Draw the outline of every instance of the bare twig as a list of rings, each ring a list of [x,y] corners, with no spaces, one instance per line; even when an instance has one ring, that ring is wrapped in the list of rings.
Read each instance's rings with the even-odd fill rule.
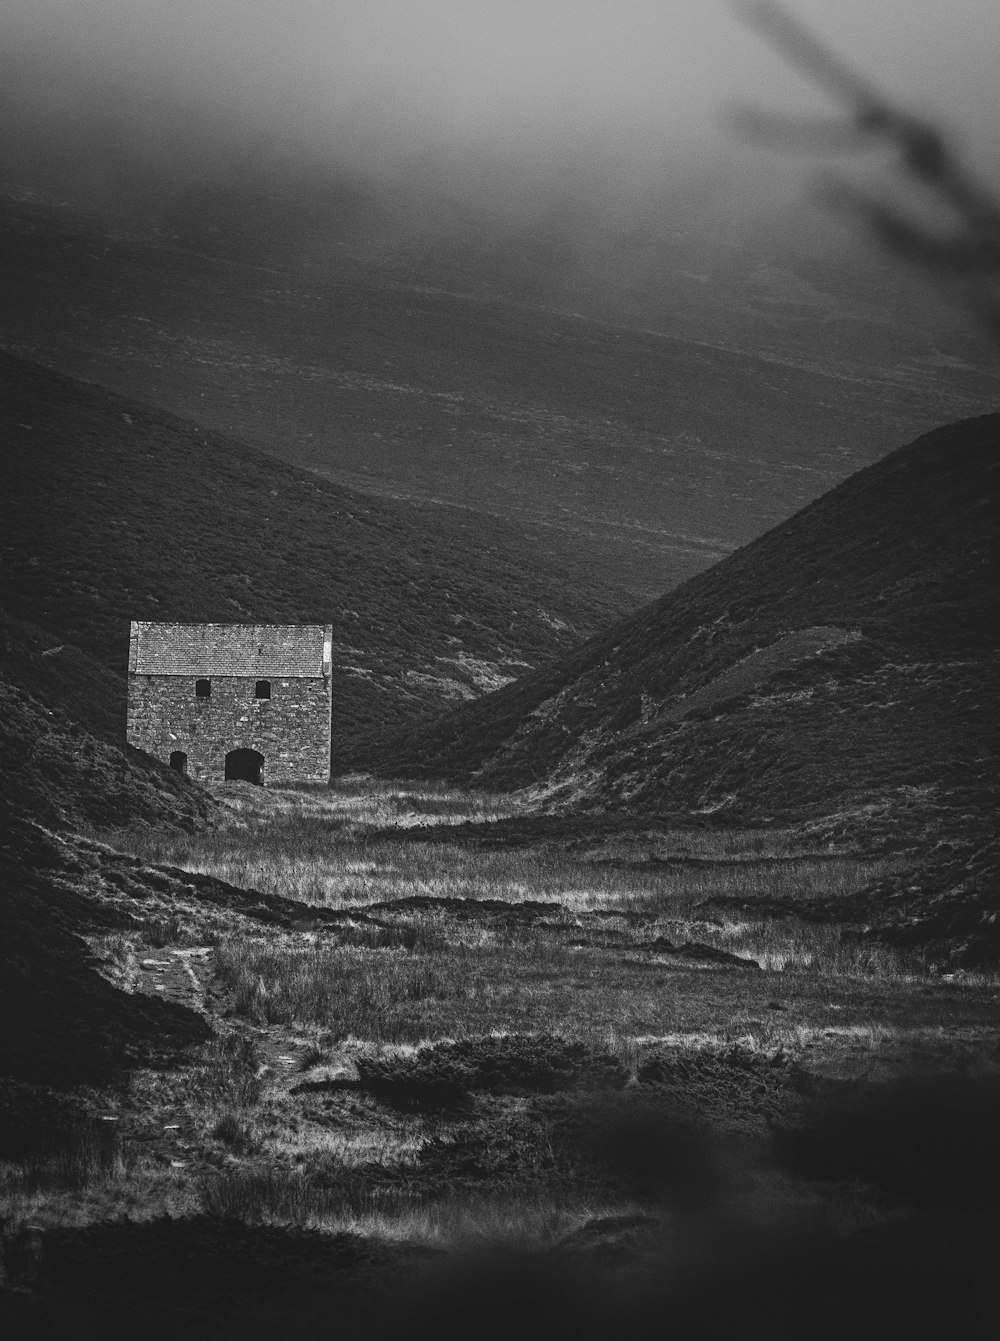
[[[736,14],[810,80],[842,105],[845,117],[801,118],[778,115],[743,106],[729,118],[743,136],[774,149],[788,148],[816,153],[857,151],[880,143],[893,149],[922,206],[944,208],[950,221],[945,231],[883,200],[868,195],[834,176],[823,192],[830,201],[860,217],[883,246],[957,289],[994,337],[1000,340],[1000,201],[967,169],[935,125],[893,105],[877,88],[831,51],[775,0],[731,0]]]

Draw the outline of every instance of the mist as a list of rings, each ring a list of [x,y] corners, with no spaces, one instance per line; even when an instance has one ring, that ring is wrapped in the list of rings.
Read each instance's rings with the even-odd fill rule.
[[[726,125],[725,111],[733,101],[806,115],[834,111],[827,98],[746,25],[723,0],[275,0],[6,0],[0,23],[5,114],[0,135],[0,181],[12,188],[145,218],[181,234],[239,229],[258,218],[272,250],[308,237],[311,256],[345,245],[397,251],[428,245],[517,246],[524,227],[534,228],[549,271],[583,253],[601,227],[631,237],[655,227],[741,242],[806,194],[810,163],[741,143]],[[991,56],[1000,48],[1000,8],[990,0],[958,0],[946,8],[931,0],[789,0],[788,10],[891,97],[932,117],[985,175],[997,177],[998,97]]]

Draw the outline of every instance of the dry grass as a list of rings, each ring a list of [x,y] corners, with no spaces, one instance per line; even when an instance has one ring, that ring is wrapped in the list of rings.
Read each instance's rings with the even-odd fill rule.
[[[472,1036],[492,1032],[529,1033],[542,1031],[591,1042],[617,1039],[616,1049],[627,1051],[635,1037],[707,1031],[720,1038],[742,1038],[746,1028],[732,1032],[732,1022],[743,1017],[764,1021],[773,1046],[794,1046],[804,1020],[815,1030],[867,1023],[874,1011],[901,1022],[919,969],[879,948],[842,941],[836,928],[794,928],[782,938],[765,930],[757,947],[766,966],[762,973],[685,961],[632,945],[569,944],[559,927],[508,928],[455,923],[444,948],[408,953],[288,940],[280,945],[236,939],[218,946],[217,971],[238,1013],[257,1024],[323,1026],[335,1040],[380,1045]],[[796,1000],[795,1015],[769,1015],[774,997]],[[712,939],[725,943],[725,928]]]
[[[362,906],[416,895],[444,898],[558,901],[568,914],[614,907],[633,913],[686,915],[705,900],[779,898],[805,901],[847,895],[890,872],[889,861],[803,850],[801,841],[787,831],[687,831],[615,840],[577,856],[553,845],[489,850],[440,840],[441,807],[448,809],[448,823],[503,818],[517,812],[518,802],[509,798],[357,782],[334,791],[266,793],[248,787],[235,798],[231,822],[193,834],[137,830],[117,835],[117,840],[139,858],[211,875],[239,886],[332,907]],[[435,831],[426,842],[415,841],[413,830],[427,824],[430,814]]]
[[[201,1188],[202,1205],[209,1213],[235,1217],[247,1223],[266,1223],[360,1233],[366,1236],[444,1249],[465,1249],[486,1246],[516,1251],[550,1247],[580,1225],[599,1216],[628,1213],[632,1206],[601,1206],[560,1197],[540,1190],[535,1198],[455,1194],[423,1203],[410,1191],[393,1188],[334,1187],[311,1170],[259,1169],[234,1170],[220,1177],[205,1180]]]
[[[216,970],[220,981],[230,989],[236,1012],[258,1023],[321,1023],[337,1037],[375,1037],[382,1041],[412,1039],[419,1024],[414,1008],[428,999],[443,1000],[457,993],[457,978],[428,954],[401,958],[362,948],[307,945],[291,947],[234,940],[221,943],[216,949]]]
[[[23,1197],[54,1190],[78,1191],[92,1184],[103,1181],[118,1183],[127,1178],[135,1163],[134,1153],[121,1144],[113,1123],[86,1122],[55,1140],[48,1140],[38,1149],[19,1159],[0,1163],[0,1190],[4,1197]]]
[[[445,807],[454,819],[483,816],[483,798],[446,791],[353,782],[326,798],[320,790],[262,794],[244,788],[232,821],[204,834],[137,837],[132,850],[145,859],[168,862],[273,893],[360,912],[379,904],[379,925],[360,921],[337,931],[337,944],[313,937],[225,940],[216,948],[216,973],[239,1015],[261,1025],[322,1025],[335,1038],[386,1044],[488,1032],[549,1030],[584,1039],[664,1034],[679,1028],[726,1030],[728,1018],[761,1010],[760,998],[797,992],[831,1024],[845,994],[864,1002],[867,983],[906,985],[925,974],[921,961],[860,938],[839,924],[753,914],[754,904],[833,900],[850,895],[891,869],[885,860],[805,851],[794,832],[695,831],[616,838],[572,854],[554,844],[492,849],[442,841],[439,828],[423,843],[412,832],[420,814]],[[720,972],[717,966],[679,962],[656,952],[656,943],[695,941],[757,962],[763,974]],[[485,908],[482,916],[468,916],[468,901],[544,905],[504,918]],[[413,905],[414,898],[435,901],[430,909]],[[386,827],[387,804],[395,816]]]
[[[926,968],[920,956],[860,937],[856,931],[836,924],[804,921],[791,917],[726,921],[718,928],[707,928],[704,940],[733,953],[754,959],[764,969],[776,972],[788,970],[810,971],[831,976],[911,981],[926,977]]]
[[[991,984],[933,980],[919,961],[860,938],[849,926],[764,913],[766,904],[846,898],[890,868],[855,854],[813,851],[798,834],[726,831],[615,836],[568,848],[555,843],[488,849],[442,840],[440,827],[421,842],[418,824],[485,816],[485,802],[443,789],[374,787],[356,781],[335,791],[229,789],[227,821],[199,835],[130,834],[128,846],[143,859],[204,871],[239,884],[359,913],[322,931],[222,936],[214,946],[215,983],[230,1017],[194,1066],[137,1080],[130,1102],[136,1111],[163,1114],[158,1163],[125,1155],[102,1165],[81,1157],[78,1175],[6,1170],[13,1224],[204,1210],[253,1222],[340,1229],[446,1247],[478,1242],[543,1247],[598,1211],[547,1186],[533,1199],[530,1182],[478,1192],[421,1183],[423,1151],[450,1128],[442,1115],[398,1110],[366,1088],[323,1088],[327,1081],[427,1042],[497,1034],[551,1034],[609,1055],[634,1078],[651,1046],[706,1053],[736,1045],[749,1053],[846,1062],[858,1074],[888,1055],[954,1056],[957,1039],[982,1033]],[[757,961],[760,970],[681,959],[664,949],[692,941]],[[170,926],[149,924],[148,939],[169,938]]]

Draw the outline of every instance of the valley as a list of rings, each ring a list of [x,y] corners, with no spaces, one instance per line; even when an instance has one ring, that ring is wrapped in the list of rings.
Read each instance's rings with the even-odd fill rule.
[[[6,53],[19,116],[0,129],[0,1132],[0,1332],[33,1338],[408,1336],[768,1336],[993,1332],[1000,1184],[998,721],[1000,378],[990,340],[943,294],[785,196],[787,182],[731,150],[630,174],[599,142],[551,176],[542,144],[518,165],[505,149],[382,162],[274,139],[169,95],[81,89],[78,116]],[[332,648],[311,669],[333,702],[329,785],[200,784],[187,772],[196,720],[221,759],[247,754],[288,668],[185,661],[177,708],[147,755],[124,729],[130,621],[333,626]],[[933,135],[907,169],[932,187],[949,163]],[[214,675],[242,680],[225,717],[204,715]],[[313,772],[325,776],[326,696]]]
[[[552,1316],[584,1335],[659,1333],[664,1312],[717,1329],[758,1289],[784,1331],[819,1297],[840,1329],[863,1303],[888,1325],[905,1298],[974,1322],[996,1248],[997,970],[996,709],[997,416],[945,426],[896,451],[637,613],[621,591],[545,559],[522,532],[464,508],[427,510],[352,490],[151,406],[6,354],[1,409],[7,439],[2,623],[0,989],[0,1318],[16,1336],[314,1335],[329,1323],[464,1336],[486,1305],[504,1331]],[[123,740],[123,669],[129,617],[211,620],[222,608],[232,620],[334,620],[333,783],[328,787],[201,786]],[[912,1286],[930,1258],[937,1271],[930,1294]]]
[[[524,288],[474,251],[455,269],[462,243],[401,262],[399,254],[371,255],[355,240],[331,244],[313,260],[273,238],[259,250],[207,225],[187,234],[9,195],[0,204],[0,278],[9,299],[1,341],[5,349],[158,407],[352,488],[415,504],[431,524],[456,507],[491,530],[515,522],[532,548],[581,579],[627,589],[634,604],[654,598],[772,526],[887,450],[941,423],[992,409],[1000,386],[988,347],[929,295],[887,287],[879,267],[858,268],[854,258],[775,256],[786,264],[758,273],[758,252],[700,258],[715,279],[708,287],[683,281],[686,241],[668,242],[635,283],[643,303],[620,309],[573,287],[546,302],[543,283]],[[613,253],[596,271],[622,281],[622,259]],[[829,291],[791,275],[786,265],[796,265]],[[867,310],[874,283],[881,306]]]

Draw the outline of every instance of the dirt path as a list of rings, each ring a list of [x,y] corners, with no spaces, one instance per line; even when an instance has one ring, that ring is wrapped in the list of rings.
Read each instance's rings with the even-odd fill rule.
[[[137,960],[136,989],[203,1013],[208,1009],[206,1003],[207,985],[213,974],[214,950],[209,946],[188,948],[164,947]]]

